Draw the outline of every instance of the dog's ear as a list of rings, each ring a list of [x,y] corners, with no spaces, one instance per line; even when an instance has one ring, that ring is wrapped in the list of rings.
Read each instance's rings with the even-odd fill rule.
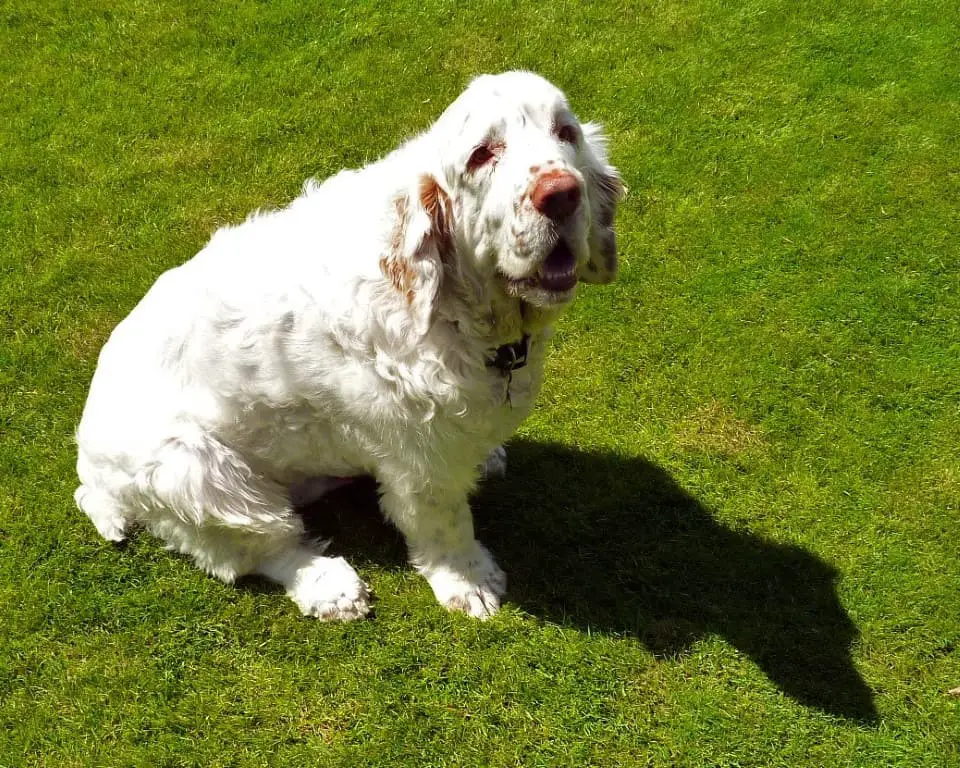
[[[618,172],[608,161],[606,141],[601,128],[595,124],[584,124],[583,129],[587,162],[585,177],[592,221],[589,239],[590,253],[588,262],[580,270],[579,278],[584,282],[605,284],[613,281],[617,275],[618,267],[617,247],[614,220],[617,204],[626,192]]]
[[[423,174],[413,187],[397,196],[393,204],[396,218],[387,253],[379,263],[384,275],[401,295],[409,309],[414,331],[419,335],[425,334],[433,322],[438,307],[445,266],[451,262],[454,250],[450,198],[433,175]]]

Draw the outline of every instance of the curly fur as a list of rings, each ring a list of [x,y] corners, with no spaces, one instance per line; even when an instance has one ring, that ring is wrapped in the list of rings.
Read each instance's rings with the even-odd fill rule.
[[[577,290],[547,282],[551,254],[563,245],[573,256],[580,279],[609,282],[617,269],[612,211],[623,190],[596,126],[578,124],[559,90],[531,73],[509,73],[476,79],[430,128],[375,164],[305,185],[302,195],[284,210],[256,214],[240,225],[221,229],[194,259],[162,275],[135,309],[115,330],[102,351],[77,436],[79,446],[77,503],[105,538],[119,542],[133,523],[144,526],[224,582],[256,572],[281,582],[304,613],[324,618],[353,619],[368,613],[370,594],[351,567],[307,542],[291,501],[291,489],[326,488],[323,478],[373,474],[380,486],[382,510],[407,538],[411,560],[446,607],[483,617],[496,611],[507,581],[474,534],[467,497],[485,463],[502,472],[502,444],[530,411],[540,386],[549,327]],[[558,222],[538,211],[530,196],[546,173],[561,174],[583,194],[575,211]],[[517,340],[529,335],[529,363],[508,377],[487,364],[497,347]]]

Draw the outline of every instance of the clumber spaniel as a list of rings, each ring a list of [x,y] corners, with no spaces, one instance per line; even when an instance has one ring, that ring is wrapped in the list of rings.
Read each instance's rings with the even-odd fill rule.
[[[222,228],[193,260],[165,273],[112,334],[101,353],[80,426],[76,502],[107,540],[121,541],[130,525],[142,525],[226,583],[255,572],[282,584],[303,613],[327,619],[353,619],[369,613],[369,590],[344,559],[327,557],[309,540],[290,500],[322,492],[339,478],[371,474],[379,484],[383,513],[405,536],[412,561],[444,606],[483,618],[497,611],[507,578],[474,535],[468,496],[484,467],[503,468],[505,455],[499,447],[530,411],[539,390],[550,325],[574,298],[578,280],[602,283],[613,279],[617,267],[613,215],[622,187],[597,125],[579,123],[560,90],[533,73],[515,72],[476,78],[430,129],[370,166],[306,184],[301,196],[283,210],[254,214],[240,226]]]

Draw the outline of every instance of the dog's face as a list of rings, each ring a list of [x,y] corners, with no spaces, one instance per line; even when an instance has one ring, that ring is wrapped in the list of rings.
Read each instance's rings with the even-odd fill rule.
[[[415,334],[426,333],[437,314],[446,274],[475,289],[460,291],[486,303],[524,302],[543,310],[560,310],[574,298],[578,280],[603,284],[613,280],[617,270],[617,251],[612,219],[624,189],[616,170],[608,163],[604,139],[598,126],[578,122],[561,91],[542,78],[527,72],[511,72],[499,75],[478,77],[428,131],[402,150],[407,185],[393,201],[388,249],[380,265],[385,277],[406,300]]]
[[[614,210],[623,190],[617,171],[608,164],[603,137],[598,126],[578,122],[561,91],[539,76],[524,71],[477,78],[445,112],[430,132],[438,149],[451,210],[451,227],[462,269],[471,271],[486,284],[495,284],[502,293],[540,307],[559,306],[573,299],[578,280],[603,283],[614,279],[617,268],[616,242],[613,227]]]

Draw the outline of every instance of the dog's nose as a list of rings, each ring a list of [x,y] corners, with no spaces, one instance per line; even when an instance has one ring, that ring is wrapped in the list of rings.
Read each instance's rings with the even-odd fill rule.
[[[541,176],[538,180],[531,194],[531,199],[536,210],[555,222],[561,222],[573,214],[579,206],[581,195],[580,184],[573,175],[565,171],[555,170]]]

